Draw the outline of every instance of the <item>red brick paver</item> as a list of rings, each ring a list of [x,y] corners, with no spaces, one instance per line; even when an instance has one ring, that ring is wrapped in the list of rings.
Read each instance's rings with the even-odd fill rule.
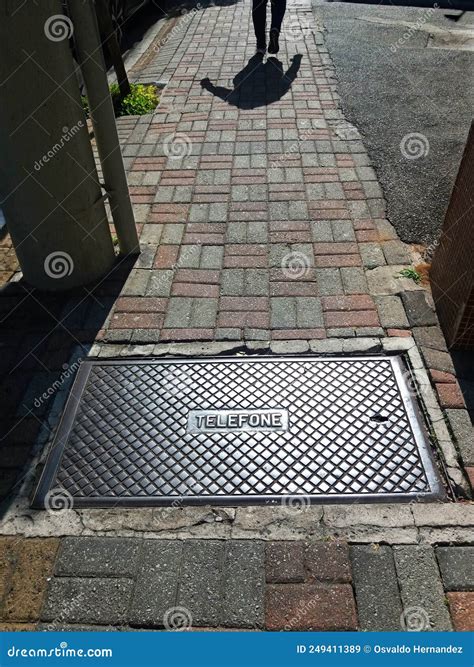
[[[447,595],[454,629],[458,631],[465,631],[474,632],[474,592],[448,592]]]
[[[348,630],[357,628],[357,618],[353,593],[350,583],[352,578],[348,544],[344,542],[334,541],[330,542],[315,542],[307,545],[301,542],[271,542],[266,545],[266,627],[271,630]]]
[[[284,584],[280,585],[268,585],[266,592],[266,625],[269,630],[311,630],[316,631],[355,630],[357,626],[355,603],[352,588],[349,584],[316,585],[312,584]]]

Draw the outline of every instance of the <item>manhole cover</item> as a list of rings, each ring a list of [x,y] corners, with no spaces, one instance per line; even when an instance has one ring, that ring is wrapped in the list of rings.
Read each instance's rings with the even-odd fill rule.
[[[43,507],[55,493],[64,493],[76,507],[190,504],[236,504],[358,501],[385,501],[441,498],[443,492],[414,401],[408,388],[402,359],[395,357],[321,358],[307,357],[237,357],[208,359],[134,360],[85,361],[81,366],[32,504]]]

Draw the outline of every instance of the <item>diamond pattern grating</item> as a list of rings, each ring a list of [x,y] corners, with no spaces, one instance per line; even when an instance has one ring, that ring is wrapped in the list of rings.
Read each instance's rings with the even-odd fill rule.
[[[82,364],[32,504],[43,507],[49,490],[59,490],[71,496],[76,506],[150,505],[191,504],[247,504],[266,503],[412,500],[441,498],[443,491],[415,405],[406,385],[402,360],[395,357],[326,358],[236,357],[205,359],[87,361]],[[257,413],[273,409],[288,413],[288,430],[250,431],[239,427],[217,432],[188,432],[189,411]]]

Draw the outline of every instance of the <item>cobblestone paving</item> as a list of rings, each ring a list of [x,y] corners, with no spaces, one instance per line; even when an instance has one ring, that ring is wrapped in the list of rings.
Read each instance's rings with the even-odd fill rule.
[[[337,540],[323,542],[238,540],[169,540],[97,537],[63,538],[58,551],[58,540],[2,538],[0,629],[98,629],[135,628],[166,629],[200,628],[292,630],[473,630],[474,580],[474,548],[413,546],[353,545]],[[31,584],[20,590],[19,583],[28,574]]]

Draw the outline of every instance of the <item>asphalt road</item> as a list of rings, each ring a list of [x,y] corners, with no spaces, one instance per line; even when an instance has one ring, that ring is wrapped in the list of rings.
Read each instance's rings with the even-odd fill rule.
[[[459,31],[457,41],[464,41],[464,47],[474,48],[474,31],[469,43],[469,31],[474,29],[474,13],[466,13],[456,22],[447,19],[442,10],[336,3],[318,3],[313,4],[316,20],[325,26],[328,50],[335,66],[344,110],[347,118],[358,127],[375,167],[388,203],[388,217],[404,241],[429,245],[439,234],[473,115],[474,89],[474,52],[452,47],[454,38],[447,31]],[[405,157],[401,149],[402,140],[413,132],[423,136],[411,143],[405,139]],[[445,45],[449,48],[433,48],[433,42]]]

